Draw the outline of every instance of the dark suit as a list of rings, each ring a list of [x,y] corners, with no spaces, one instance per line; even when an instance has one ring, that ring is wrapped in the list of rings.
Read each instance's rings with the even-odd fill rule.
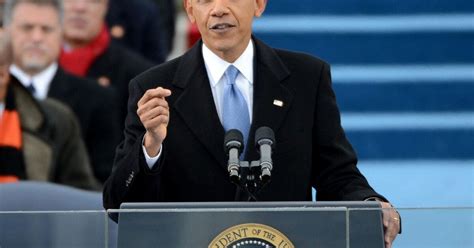
[[[51,82],[48,97],[54,98],[68,105],[75,113],[81,125],[82,133],[96,178],[101,182],[104,182],[110,174],[112,166],[115,149],[120,140],[121,132],[119,128],[118,110],[115,96],[111,90],[102,87],[91,81],[74,76],[65,72],[59,68]]]
[[[128,97],[128,85],[131,79],[153,66],[152,63],[133,52],[125,48],[114,42],[111,42],[110,45],[104,53],[95,60],[89,69],[86,76],[93,79],[100,80],[105,80],[109,81],[111,86],[117,91],[117,97],[119,113],[119,126],[120,130],[123,130],[123,125],[127,110],[126,106]]]
[[[247,200],[245,195],[236,193],[236,188],[229,180],[226,168],[226,158],[223,150],[224,130],[220,122],[213,99],[199,43],[183,56],[146,72],[131,81],[125,139],[117,151],[113,173],[104,186],[104,207],[109,208],[118,208],[121,202],[134,201],[222,201]],[[311,201],[311,187],[317,188],[317,200],[362,200],[371,196],[380,196],[368,184],[356,167],[356,156],[340,125],[340,117],[331,85],[329,66],[324,62],[308,55],[273,49],[255,39],[255,61],[253,119],[247,147],[253,147],[255,130],[262,126],[269,126],[276,132],[276,149],[273,155],[274,165],[271,183],[257,196],[264,201]],[[170,121],[160,160],[153,171],[148,169],[142,151],[141,143],[145,131],[136,114],[137,102],[146,90],[159,86],[167,88],[174,92],[167,99],[170,106]],[[255,149],[247,149],[246,160],[255,160],[259,157]],[[274,100],[283,101],[282,108],[273,104]]]

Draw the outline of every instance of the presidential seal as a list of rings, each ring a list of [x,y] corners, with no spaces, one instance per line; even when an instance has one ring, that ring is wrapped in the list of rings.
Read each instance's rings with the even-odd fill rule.
[[[243,224],[231,227],[221,233],[209,244],[208,248],[294,248],[294,246],[286,236],[279,231],[271,227],[260,224],[251,223],[247,224]]]

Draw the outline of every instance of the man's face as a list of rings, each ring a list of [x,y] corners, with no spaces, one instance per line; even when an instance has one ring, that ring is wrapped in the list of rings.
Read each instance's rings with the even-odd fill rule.
[[[266,0],[184,0],[187,13],[189,18],[192,23],[196,23],[203,39],[204,43],[215,53],[229,62],[235,61],[246,48],[251,37],[252,29],[252,22],[254,17],[261,17],[266,5]]]
[[[12,15],[12,20],[8,27],[11,35],[11,40],[13,52],[13,59],[14,63],[28,73],[37,73],[48,67],[52,62],[57,60],[60,51],[62,34],[59,14],[53,6],[43,5],[38,5],[30,3],[20,3],[14,9]]]
[[[108,0],[63,0],[65,13],[64,34],[65,39],[68,43],[85,45],[92,41],[100,32],[104,21],[108,6]]]

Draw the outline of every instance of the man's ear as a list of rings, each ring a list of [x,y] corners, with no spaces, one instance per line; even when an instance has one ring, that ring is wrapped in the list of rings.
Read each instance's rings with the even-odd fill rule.
[[[268,0],[255,0],[255,4],[256,6],[254,15],[256,16],[254,17],[258,17],[262,16],[263,13],[266,7],[267,1]]]
[[[195,23],[196,21],[193,12],[193,5],[192,0],[183,0],[183,5],[189,19],[191,23]]]

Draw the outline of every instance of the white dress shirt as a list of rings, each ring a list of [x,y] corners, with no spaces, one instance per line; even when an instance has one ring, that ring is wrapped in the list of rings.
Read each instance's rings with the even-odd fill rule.
[[[35,89],[34,97],[37,99],[42,100],[46,99],[49,91],[50,85],[56,73],[58,68],[58,63],[54,62],[43,71],[33,76],[29,75],[22,70],[16,65],[10,65],[10,73],[14,76],[27,88],[32,82]]]
[[[234,65],[240,72],[236,79],[236,85],[241,92],[247,103],[250,120],[252,123],[253,103],[253,95],[254,69],[253,65],[254,57],[254,46],[252,41],[250,39],[248,46],[239,58],[234,63],[230,63],[222,59],[214,53],[203,43],[202,50],[203,57],[214,101],[219,118],[222,123],[222,111],[225,80],[224,73],[230,65]],[[161,150],[157,156],[151,158],[147,153],[145,147],[143,146],[143,151],[147,164],[151,169],[158,160],[161,154]]]
[[[232,64],[227,62],[219,57],[215,54],[203,44],[202,48],[202,52],[206,69],[210,83],[211,88],[218,115],[222,123],[222,111],[225,80],[224,73],[230,65],[234,65],[240,72],[237,77],[235,82],[247,103],[250,122],[252,122],[253,91],[253,64],[254,52],[253,43],[250,41],[246,49],[240,57]]]

